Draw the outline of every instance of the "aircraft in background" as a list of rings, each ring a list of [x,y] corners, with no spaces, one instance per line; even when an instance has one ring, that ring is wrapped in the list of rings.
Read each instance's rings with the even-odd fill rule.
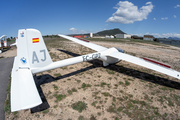
[[[0,53],[2,53],[3,49],[7,47],[8,47],[7,44],[7,36],[6,35],[2,35],[0,38]]]
[[[10,46],[8,46],[7,41],[7,36],[6,35],[2,35],[0,38],[0,53],[2,53],[4,49],[8,49],[12,47]]]
[[[41,34],[38,30],[34,29],[22,29],[18,31],[18,39],[17,39],[15,44],[17,47],[17,56],[15,57],[11,75],[11,110],[12,112],[31,108],[41,104],[42,102],[37,89],[33,78],[33,74],[53,69],[70,65],[82,62],[89,61],[94,59],[98,59],[103,61],[103,66],[107,66],[110,64],[116,63],[122,60],[154,70],[173,77],[180,79],[180,72],[171,69],[170,66],[145,58],[143,59],[123,53],[125,52],[122,49],[113,47],[112,48],[108,48],[98,45],[94,44],[87,40],[79,39],[68,36],[58,34],[58,36],[62,37],[80,44],[97,51],[97,52],[89,54],[54,62],[52,60],[45,45],[44,41]]]

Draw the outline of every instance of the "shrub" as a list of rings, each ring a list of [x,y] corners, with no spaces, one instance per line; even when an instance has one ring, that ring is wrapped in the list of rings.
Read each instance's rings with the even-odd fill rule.
[[[73,104],[72,103],[72,107],[75,111],[76,110],[80,113],[83,111],[81,110],[86,110],[87,106],[87,104],[81,101],[79,101],[77,102]]]

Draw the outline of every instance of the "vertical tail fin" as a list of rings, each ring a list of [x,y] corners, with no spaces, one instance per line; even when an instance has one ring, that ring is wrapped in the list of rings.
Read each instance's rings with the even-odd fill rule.
[[[39,31],[35,29],[20,29],[18,33],[18,42],[17,47],[18,47],[17,51],[17,55],[21,62],[19,65],[28,67],[27,66],[31,68],[37,68],[37,69],[45,66],[51,63],[52,63],[52,61],[45,45],[44,41],[40,32],[41,31]]]

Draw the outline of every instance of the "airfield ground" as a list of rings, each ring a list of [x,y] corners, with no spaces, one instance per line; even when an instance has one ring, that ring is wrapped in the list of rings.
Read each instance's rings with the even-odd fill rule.
[[[7,97],[5,109],[6,113],[4,118],[7,120],[15,119],[20,120],[36,120],[40,119],[47,120],[51,119],[54,120],[107,120],[144,119],[180,119],[180,81],[174,78],[124,61],[105,67],[102,66],[102,62],[98,60],[94,60],[92,61],[86,62],[68,66],[36,74],[34,77],[38,89],[43,99],[44,104],[39,107],[34,108],[30,110],[24,110],[12,113],[10,113],[9,104],[9,97]],[[110,48],[111,47],[118,47],[122,49],[127,53],[141,58],[146,57],[171,65],[173,69],[180,71],[180,48],[172,46],[151,42],[146,42],[139,40],[134,41],[123,39],[117,40],[108,39],[104,40],[100,39],[89,39],[94,43]],[[69,58],[94,52],[95,51],[70,41],[58,38],[45,38],[45,40],[48,50],[53,61],[56,61]],[[12,51],[10,50],[5,53],[7,54],[0,54],[0,57],[6,57],[15,56],[16,52],[15,47]],[[40,108],[42,109],[49,108],[45,110],[37,112]]]

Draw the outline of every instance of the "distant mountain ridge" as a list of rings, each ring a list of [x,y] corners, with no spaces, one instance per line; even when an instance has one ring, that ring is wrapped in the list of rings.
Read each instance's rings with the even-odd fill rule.
[[[176,37],[170,37],[166,39],[175,40],[180,40],[180,38]]]
[[[102,36],[111,35],[122,34],[126,34],[126,33],[122,31],[118,28],[113,29],[107,30],[106,30],[98,32],[93,34],[93,36]],[[88,33],[84,34],[70,34],[70,36],[81,35],[85,35],[89,36],[90,34],[91,33]]]
[[[114,29],[106,30],[98,32],[93,35],[97,36],[101,36],[110,35],[123,34],[127,34],[125,33],[118,28],[116,28]]]

